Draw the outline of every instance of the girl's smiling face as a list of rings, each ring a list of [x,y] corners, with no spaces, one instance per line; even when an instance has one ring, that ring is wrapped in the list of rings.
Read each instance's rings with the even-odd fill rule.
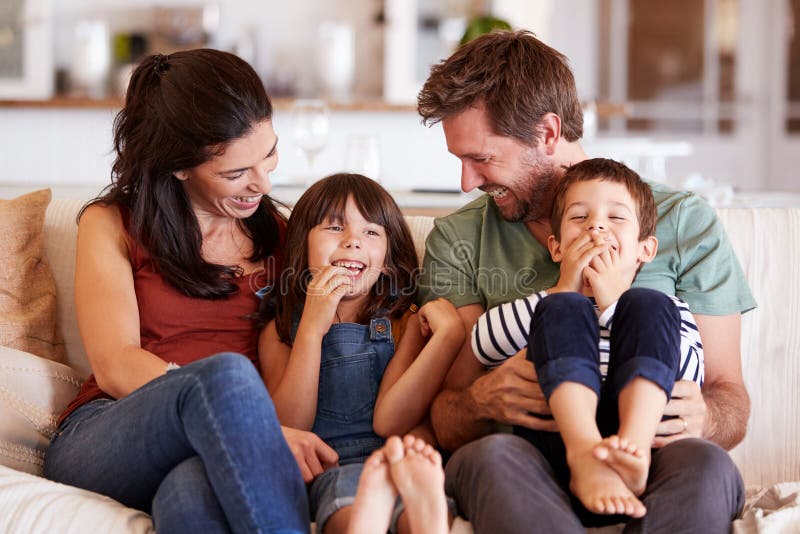
[[[352,286],[345,298],[351,297],[366,296],[384,271],[388,244],[386,229],[382,226],[364,219],[351,196],[346,201],[343,220],[337,220],[327,217],[319,224],[310,230],[308,236],[308,267],[313,276],[321,269],[330,266],[338,266],[346,269],[351,279]]]

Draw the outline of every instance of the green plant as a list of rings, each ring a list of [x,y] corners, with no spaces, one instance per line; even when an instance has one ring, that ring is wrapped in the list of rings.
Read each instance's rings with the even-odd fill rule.
[[[490,15],[481,15],[471,19],[459,44],[462,45],[484,34],[489,33],[495,30],[512,30],[511,25],[506,21]]]

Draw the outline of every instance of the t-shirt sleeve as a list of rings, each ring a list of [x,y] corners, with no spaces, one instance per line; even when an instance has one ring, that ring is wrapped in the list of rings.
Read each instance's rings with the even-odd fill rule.
[[[418,301],[420,305],[440,297],[447,298],[456,308],[476,303],[482,304],[474,278],[473,254],[464,251],[474,245],[475,239],[467,235],[458,235],[447,219],[437,219],[426,240],[426,249],[418,284]]]
[[[680,269],[676,282],[676,296],[685,301],[694,314],[719,315],[726,315],[745,312],[755,307],[756,303],[747,284],[744,274],[723,226],[713,209],[702,198],[691,194],[682,200],[678,210],[675,230]]]
[[[493,307],[480,316],[471,333],[471,343],[474,355],[485,367],[495,367],[527,346],[532,318],[536,307],[546,293],[542,292],[525,298],[518,299]]]

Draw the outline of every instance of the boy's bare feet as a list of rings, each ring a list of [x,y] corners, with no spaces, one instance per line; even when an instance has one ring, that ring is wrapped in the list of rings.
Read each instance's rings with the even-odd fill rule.
[[[440,454],[422,440],[408,434],[401,443],[399,438],[393,437],[388,440],[384,449],[393,481],[402,498],[412,534],[445,534],[449,532],[447,503],[444,491],[444,473],[442,467]]]
[[[398,493],[393,482],[392,482],[384,447],[374,452],[366,461],[360,478],[357,493],[352,508],[347,530],[348,534],[369,534],[388,531]],[[397,437],[389,439],[396,440],[399,445],[400,441]]]
[[[589,511],[599,514],[622,514],[637,518],[644,516],[646,512],[645,506],[630,490],[617,472],[604,462],[596,458],[593,447],[588,449],[567,455],[571,474],[570,487],[571,491],[583,504]]]
[[[651,458],[649,449],[644,451],[631,441],[617,435],[613,435],[606,438],[596,446],[593,451],[594,457],[604,462],[616,472],[625,484],[636,496],[640,496],[645,491]]]

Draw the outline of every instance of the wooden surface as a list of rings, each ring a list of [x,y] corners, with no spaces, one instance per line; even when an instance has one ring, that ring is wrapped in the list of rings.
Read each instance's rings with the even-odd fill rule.
[[[45,100],[0,100],[0,108],[77,109],[120,109],[124,103],[122,98],[112,97],[97,99],[82,97],[74,97],[61,95]],[[329,101],[328,104],[331,110],[336,111],[363,112],[416,112],[416,104],[393,104],[377,99],[356,99],[351,101]],[[623,117],[627,115],[628,107],[625,103],[601,102],[595,103],[597,113],[599,118]],[[289,109],[294,98],[281,97],[272,99],[274,107],[281,110]]]
[[[66,109],[120,109],[123,104],[123,99],[114,97],[95,99],[81,97],[57,96],[46,100],[0,100],[0,107],[9,108]],[[392,112],[416,112],[416,105],[408,105],[392,104],[376,99],[360,99],[351,101],[329,101],[328,104],[331,110],[337,111]],[[275,98],[271,100],[276,109],[289,109],[294,98]]]

